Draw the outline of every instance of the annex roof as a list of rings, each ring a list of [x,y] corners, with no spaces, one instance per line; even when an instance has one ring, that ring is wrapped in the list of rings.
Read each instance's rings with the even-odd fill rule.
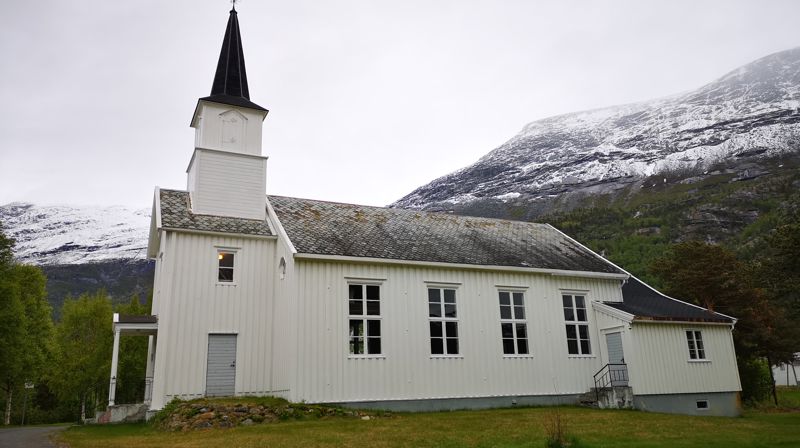
[[[269,236],[273,235],[266,220],[262,220],[241,218],[198,214],[192,213],[189,193],[185,191],[161,189],[159,193],[161,220],[161,227],[165,228],[212,232],[231,233],[248,235]]]
[[[734,322],[730,317],[682,302],[671,298],[656,291],[632,275],[622,288],[623,302],[603,302],[607,305],[624,312],[634,315],[636,320],[671,321],[725,323]]]
[[[359,257],[414,261],[591,272],[617,274],[625,273],[547,224],[461,216],[449,214],[347,204],[269,195],[269,200],[277,216],[298,253],[306,254]]]

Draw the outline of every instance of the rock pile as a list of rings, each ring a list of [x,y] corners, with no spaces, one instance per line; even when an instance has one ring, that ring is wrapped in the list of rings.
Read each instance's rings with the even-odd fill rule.
[[[228,404],[205,400],[197,400],[186,402],[177,402],[168,406],[163,415],[156,417],[155,425],[170,431],[185,431],[216,428],[227,428],[277,422],[283,420],[313,419],[331,417],[358,418],[365,420],[375,419],[375,414],[362,411],[315,405],[292,404],[288,403],[275,405],[270,405],[247,403]]]

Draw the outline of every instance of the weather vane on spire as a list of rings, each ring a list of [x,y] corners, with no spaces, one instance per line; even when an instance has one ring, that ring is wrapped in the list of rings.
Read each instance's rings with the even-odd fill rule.
[[[233,10],[235,11],[235,5],[242,0],[230,0],[230,1],[232,5]]]

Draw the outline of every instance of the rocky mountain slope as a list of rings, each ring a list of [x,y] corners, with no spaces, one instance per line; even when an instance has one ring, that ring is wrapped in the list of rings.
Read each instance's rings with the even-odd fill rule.
[[[92,293],[100,289],[106,290],[115,302],[128,301],[133,293],[144,299],[152,286],[153,264],[145,259],[150,209],[136,210],[118,206],[108,207],[44,206],[18,202],[0,206],[0,219],[5,233],[16,240],[15,255],[19,262],[41,266],[48,278],[48,299],[56,312],[66,296],[77,296],[83,293]]]
[[[734,172],[733,180],[754,178],[766,173],[762,161],[783,157],[797,157],[800,152],[800,47],[770,55],[742,67],[694,91],[658,100],[556,116],[530,123],[517,135],[470,166],[435,180],[393,203],[394,207],[455,211],[469,214],[504,215],[502,211],[508,204],[525,205],[529,211],[519,218],[534,219],[541,215],[576,207],[588,196],[613,194],[625,190],[651,186],[655,182],[686,181],[716,168]]]

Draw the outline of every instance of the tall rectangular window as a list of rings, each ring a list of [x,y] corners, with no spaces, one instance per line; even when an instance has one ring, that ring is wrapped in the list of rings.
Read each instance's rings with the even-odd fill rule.
[[[234,259],[235,253],[231,252],[222,251],[218,251],[218,282],[228,283],[234,281]]]
[[[585,296],[574,294],[563,294],[562,299],[568,347],[568,353],[575,355],[591,355],[591,349]]]
[[[527,335],[527,325],[525,313],[524,296],[523,292],[503,291],[499,291],[499,298],[503,351],[505,355],[518,355],[529,354],[528,340]]]
[[[431,353],[433,355],[459,355],[458,326],[456,300],[456,289],[444,288],[428,287],[429,318]]]
[[[349,320],[349,353],[353,355],[381,355],[381,317],[380,286],[367,284],[349,284],[348,310]]]
[[[703,341],[701,331],[697,330],[686,330],[687,341],[689,350],[689,356],[690,360],[704,360],[706,359]]]

